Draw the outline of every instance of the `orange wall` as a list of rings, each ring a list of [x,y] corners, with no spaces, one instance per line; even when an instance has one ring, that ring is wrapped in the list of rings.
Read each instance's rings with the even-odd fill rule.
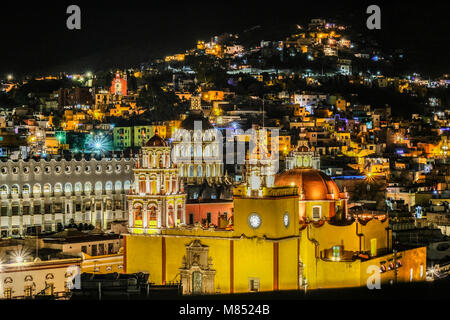
[[[211,223],[218,225],[218,213],[222,214],[227,211],[227,216],[228,218],[232,215],[233,211],[233,202],[220,202],[218,203],[196,203],[186,204],[186,223],[189,223],[189,215],[192,214],[194,215],[194,223],[199,222],[201,223],[202,219],[207,219],[207,213],[210,212],[211,214]]]

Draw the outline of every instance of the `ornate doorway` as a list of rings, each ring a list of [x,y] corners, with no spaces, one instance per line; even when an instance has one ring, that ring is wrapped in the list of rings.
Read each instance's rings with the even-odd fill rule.
[[[203,245],[199,240],[193,240],[192,242],[186,245],[186,254],[183,258],[182,263],[182,267],[180,268],[180,272],[183,294],[213,294],[215,286],[214,283],[216,271],[212,267],[212,258],[208,256],[209,248],[207,245]]]
[[[201,294],[202,292],[203,283],[202,282],[202,274],[200,271],[196,271],[192,273],[192,294]]]

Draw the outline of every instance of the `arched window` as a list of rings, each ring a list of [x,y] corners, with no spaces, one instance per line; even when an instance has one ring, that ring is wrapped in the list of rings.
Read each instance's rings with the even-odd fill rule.
[[[4,195],[8,194],[8,186],[6,185],[2,185],[0,188],[0,192],[3,196]]]
[[[150,188],[149,193],[152,194],[157,194],[157,179],[156,175],[155,175],[150,178]]]
[[[189,177],[194,177],[194,168],[191,164],[189,167]]]
[[[177,215],[176,220],[177,218],[177,224],[180,224],[182,220],[183,211],[182,206],[181,204],[178,204],[177,209]]]
[[[128,180],[127,179],[124,183],[124,189],[127,193],[129,191],[130,187],[130,181]]]
[[[19,192],[20,190],[18,185],[16,184],[12,186],[11,189],[11,194],[19,194]]]
[[[149,220],[152,221],[156,221],[157,219],[157,215],[156,206],[154,205],[150,205],[149,212]]]
[[[139,193],[146,193],[146,179],[145,175],[141,175],[140,177],[139,175]]]
[[[172,176],[172,193],[176,193],[178,191],[177,188],[177,180],[176,176]]]
[[[111,181],[107,181],[105,185],[105,190],[108,191],[112,191],[113,189],[113,183]]]
[[[65,192],[65,193],[70,194],[72,193],[72,184],[70,183],[66,183],[64,188]]]
[[[54,192],[57,193],[63,192],[62,191],[62,184],[60,183],[56,183],[54,188]]]
[[[30,186],[28,184],[24,184],[26,185],[23,185],[22,189],[22,193],[25,194],[29,194],[30,192]]]
[[[41,192],[41,185],[39,184],[34,184],[33,189],[33,194],[39,195]]]
[[[74,188],[75,192],[81,192],[82,190],[82,183],[80,182],[76,182]]]
[[[44,184],[44,189],[43,187],[44,194],[48,194],[51,193],[52,189],[50,184],[49,183],[45,183],[47,184]]]
[[[208,144],[207,146],[205,146],[204,152],[204,156],[207,157],[211,157],[211,148]]]
[[[92,191],[92,184],[90,182],[86,182],[84,188],[85,193],[90,194]]]
[[[174,209],[172,205],[169,205],[168,210],[168,227],[174,227],[175,225]]]
[[[198,166],[197,167],[197,177],[202,177],[202,166],[200,165]]]
[[[143,227],[143,215],[142,204],[138,203],[134,205],[133,209],[134,227]]]
[[[115,184],[115,191],[121,191],[122,189],[122,182],[120,181],[116,181]]]
[[[201,157],[202,155],[202,147],[203,146],[199,145],[197,146],[196,147],[196,157]]]
[[[98,181],[95,183],[95,191],[102,191],[102,182]]]

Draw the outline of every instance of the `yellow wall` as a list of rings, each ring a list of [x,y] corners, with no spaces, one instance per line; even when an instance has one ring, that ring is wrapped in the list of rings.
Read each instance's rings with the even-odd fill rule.
[[[234,293],[249,292],[249,278],[258,278],[260,282],[260,291],[272,291],[274,287],[274,243],[255,238],[249,239],[235,239],[200,238],[202,244],[209,246],[209,255],[212,259],[212,267],[216,272],[214,285],[217,292],[219,288],[221,293],[230,293],[230,271],[231,261],[230,252],[231,242],[234,242]],[[162,284],[162,236],[129,236],[127,238],[127,273],[146,272],[150,274],[149,281],[158,284]],[[279,290],[296,289],[297,269],[297,238],[279,242]],[[176,237],[166,236],[165,240],[166,252],[166,282],[179,281],[179,274],[183,256],[186,255],[186,245],[199,237]],[[137,253],[152,252],[151,255]]]
[[[292,196],[291,187],[266,188],[263,197],[254,198],[245,196],[246,192],[245,188],[234,188],[234,230],[220,230],[196,228],[189,229],[185,228],[162,230],[162,234],[154,235],[127,235],[125,243],[126,253],[126,273],[133,273],[142,271],[150,273],[149,281],[159,284],[172,281],[180,281],[179,275],[187,245],[196,240],[209,247],[208,256],[212,258],[212,268],[216,270],[214,287],[216,292],[231,293],[230,282],[233,275],[233,293],[249,292],[249,278],[259,278],[259,291],[286,290],[294,290],[298,288],[299,271],[298,262],[303,264],[302,278],[306,278],[308,289],[365,286],[371,274],[367,274],[367,268],[373,265],[379,268],[382,263],[391,260],[394,253],[387,253],[387,240],[391,235],[386,232],[388,221],[383,222],[374,219],[363,225],[358,222],[347,225],[337,226],[325,221],[322,226],[316,227],[312,224],[299,231],[299,196]],[[413,281],[421,281],[425,278],[426,258],[426,247],[398,253],[403,265],[399,267],[398,282],[409,281],[411,267],[413,269]],[[321,258],[324,251],[343,244],[343,251],[339,261],[326,260]],[[333,201],[301,202],[309,213],[312,206],[318,204],[322,205],[322,216],[326,216],[330,206],[335,205]],[[253,213],[258,213],[263,221],[258,229],[251,228],[248,223],[248,216]],[[383,284],[394,278],[394,271],[388,271],[379,275]],[[360,250],[360,238],[357,233],[361,234],[361,253],[367,254],[367,260],[353,258]],[[283,216],[287,212],[290,218],[289,226],[284,227]],[[371,244],[376,241],[376,256],[370,256]],[[420,278],[420,265],[423,265],[423,274]],[[163,241],[166,245],[163,253]]]
[[[237,235],[245,234],[247,236],[265,236],[269,238],[279,238],[297,234],[298,226],[298,197],[286,197],[284,198],[271,199],[269,198],[235,198],[234,203],[234,230]],[[261,226],[256,230],[250,227],[248,223],[248,216],[253,213],[258,213],[261,217]],[[283,219],[284,213],[288,213],[290,222],[287,228],[283,225]]]
[[[259,278],[260,284],[260,291],[273,291],[273,243],[255,239],[245,239],[247,240],[235,241],[235,251],[234,255],[235,259],[235,275],[234,280],[235,292],[249,292],[248,284],[250,278],[248,277]]]

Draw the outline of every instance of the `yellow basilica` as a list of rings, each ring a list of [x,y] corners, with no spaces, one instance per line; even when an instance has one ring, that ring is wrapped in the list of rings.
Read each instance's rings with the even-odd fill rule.
[[[356,287],[379,283],[383,285],[398,282],[425,281],[426,268],[426,247],[400,251],[392,250],[392,236],[387,216],[351,216],[348,212],[346,192],[341,192],[333,180],[321,171],[308,167],[296,167],[283,173],[271,176],[271,172],[250,164],[247,169],[249,173],[247,181],[233,190],[234,211],[232,217],[218,222],[216,226],[203,226],[197,223],[190,225],[186,224],[184,207],[171,214],[175,206],[146,211],[130,205],[130,220],[139,223],[130,223],[129,234],[124,235],[125,273],[148,272],[150,281],[158,285],[181,280],[184,294],[243,293],[247,292],[347,287]],[[166,188],[151,192],[151,202],[164,204],[167,198],[185,196],[176,188]],[[143,154],[151,154],[167,148],[159,139],[153,139],[159,143],[145,145]],[[149,200],[149,191],[143,187],[131,196],[133,203]],[[146,171],[142,166],[135,170],[144,181]],[[172,165],[167,161],[165,168],[173,177]],[[173,223],[161,223],[173,215],[177,215]],[[152,179],[158,180],[158,170],[154,170]],[[179,205],[184,206],[184,200],[180,200]],[[297,163],[313,163],[305,160]],[[164,170],[158,169],[164,175]]]

